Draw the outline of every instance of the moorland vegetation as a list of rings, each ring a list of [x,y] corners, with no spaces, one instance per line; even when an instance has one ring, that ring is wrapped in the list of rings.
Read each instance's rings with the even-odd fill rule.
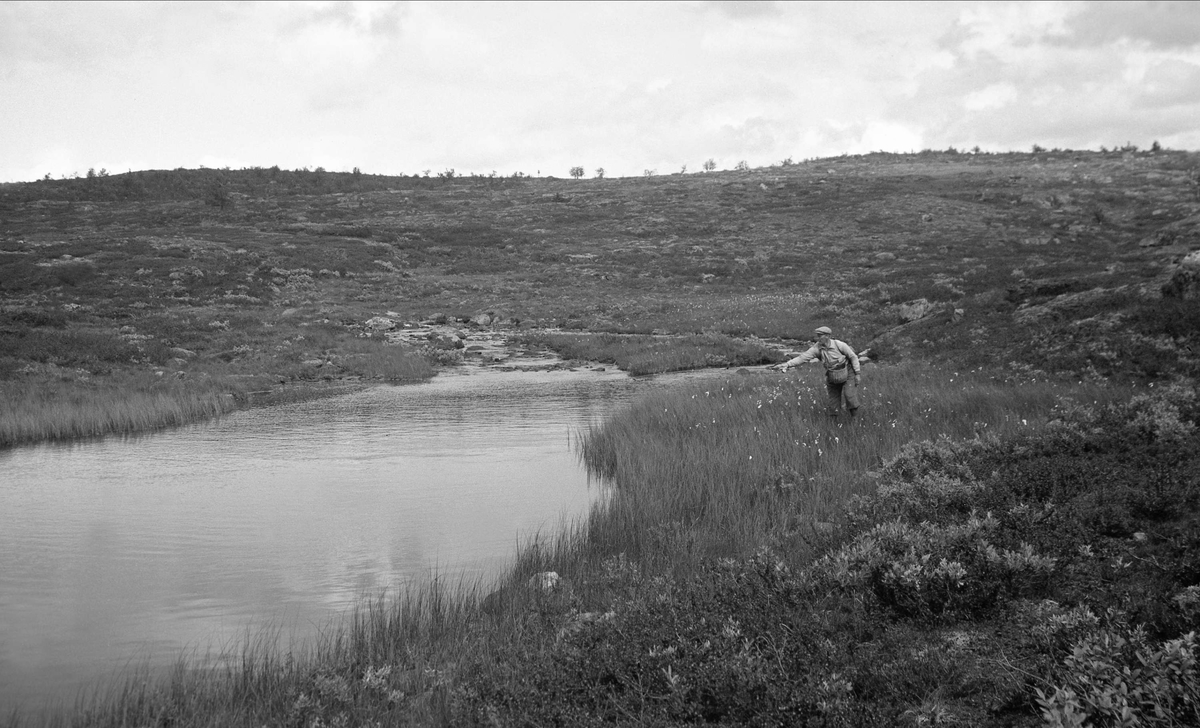
[[[13,725],[361,725],[366,724],[1193,725],[1200,721],[1200,687],[1194,631],[1200,624],[1200,453],[1196,342],[1200,328],[1198,155],[1128,149],[1109,152],[872,154],[729,172],[598,179],[399,177],[278,170],[182,170],[31,183],[0,188],[0,372],[7,443],[176,422],[238,406],[248,392],[292,392],[430,376],[438,353],[389,343],[363,324],[374,317],[471,325],[484,312],[519,341],[640,371],[729,366],[726,380],[653,392],[586,434],[582,457],[613,484],[609,497],[582,521],[523,545],[502,585],[432,583],[361,606],[304,651],[283,655],[263,633],[215,670],[182,662],[173,674],[121,684],[54,716],[13,715]],[[735,368],[779,359],[820,323],[872,354],[861,415],[851,427],[821,413],[818,375],[798,378]],[[46,411],[48,423],[112,410],[105,392],[139,392],[165,415],[65,428],[14,424]]]

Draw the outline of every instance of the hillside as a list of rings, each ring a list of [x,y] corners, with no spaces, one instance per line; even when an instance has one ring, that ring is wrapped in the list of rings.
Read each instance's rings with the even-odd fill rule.
[[[1194,343],[1200,316],[1185,255],[1200,246],[1200,157],[1193,153],[1116,151],[991,154],[932,153],[843,157],[747,171],[592,180],[518,177],[396,177],[271,169],[158,171],[6,185],[0,188],[0,382],[88,382],[147,373],[230,391],[277,388],[287,382],[429,376],[414,358],[398,364],[363,341],[367,321],[383,315],[383,327],[427,320],[520,332],[543,328],[634,334],[716,332],[732,336],[803,340],[819,321],[884,362],[917,355],[963,367],[987,366],[1022,376],[1044,371],[1070,377],[1152,379],[1198,372]],[[423,352],[425,360],[446,362],[434,340]]]
[[[62,715],[9,719],[14,725],[582,725],[714,723],[776,725],[1194,725],[1200,700],[1194,631],[1199,627],[1197,334],[1200,330],[1200,157],[1189,152],[932,153],[833,158],[760,170],[608,180],[392,177],[275,170],[149,172],[0,186],[0,445],[180,423],[271,398],[337,391],[363,382],[417,380],[470,357],[496,366],[508,350],[537,347],[652,369],[750,364],[798,347],[821,322],[883,364],[867,373],[870,404],[852,424],[826,416],[820,379],[753,371],[653,392],[583,433],[584,462],[611,483],[611,498],[560,534],[520,546],[512,570],[492,592],[431,582],[362,605],[307,652],[285,654],[251,638],[233,670],[181,667],[158,683],[136,679]],[[462,337],[500,342],[490,350],[465,345]]]

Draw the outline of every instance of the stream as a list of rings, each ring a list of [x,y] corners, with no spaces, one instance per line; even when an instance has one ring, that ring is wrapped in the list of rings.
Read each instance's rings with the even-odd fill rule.
[[[236,412],[214,421],[138,436],[0,450],[0,715],[17,706],[34,710],[64,702],[134,669],[170,666],[183,654],[206,655],[238,647],[257,630],[279,630],[282,646],[313,638],[319,628],[362,598],[434,574],[488,583],[501,575],[521,542],[584,514],[606,487],[589,481],[574,444],[581,431],[654,382],[615,371],[502,372],[469,367],[416,385],[382,386],[328,399]]]

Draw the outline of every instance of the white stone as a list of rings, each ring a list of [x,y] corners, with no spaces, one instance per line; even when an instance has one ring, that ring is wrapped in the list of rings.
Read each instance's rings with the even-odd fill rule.
[[[364,324],[367,328],[377,331],[388,331],[393,329],[396,327],[396,323],[391,319],[380,316],[376,316],[366,321]]]
[[[538,573],[531,576],[527,583],[529,588],[549,592],[555,590],[558,586],[561,580],[557,572],[548,571]]]

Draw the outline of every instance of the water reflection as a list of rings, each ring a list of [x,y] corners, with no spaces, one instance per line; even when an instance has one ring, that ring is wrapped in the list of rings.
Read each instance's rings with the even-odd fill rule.
[[[512,556],[519,536],[556,528],[563,517],[582,514],[599,493],[589,485],[570,444],[573,433],[628,398],[641,385],[619,373],[477,373],[443,376],[419,386],[378,388],[333,399],[237,413],[213,422],[134,439],[108,438],[68,446],[39,446],[8,451],[0,462],[0,707],[73,696],[78,687],[142,657],[157,665],[170,662],[185,648],[204,648],[238,640],[250,625],[273,624],[303,637],[365,592],[426,576],[432,568],[470,578],[495,576]]]

